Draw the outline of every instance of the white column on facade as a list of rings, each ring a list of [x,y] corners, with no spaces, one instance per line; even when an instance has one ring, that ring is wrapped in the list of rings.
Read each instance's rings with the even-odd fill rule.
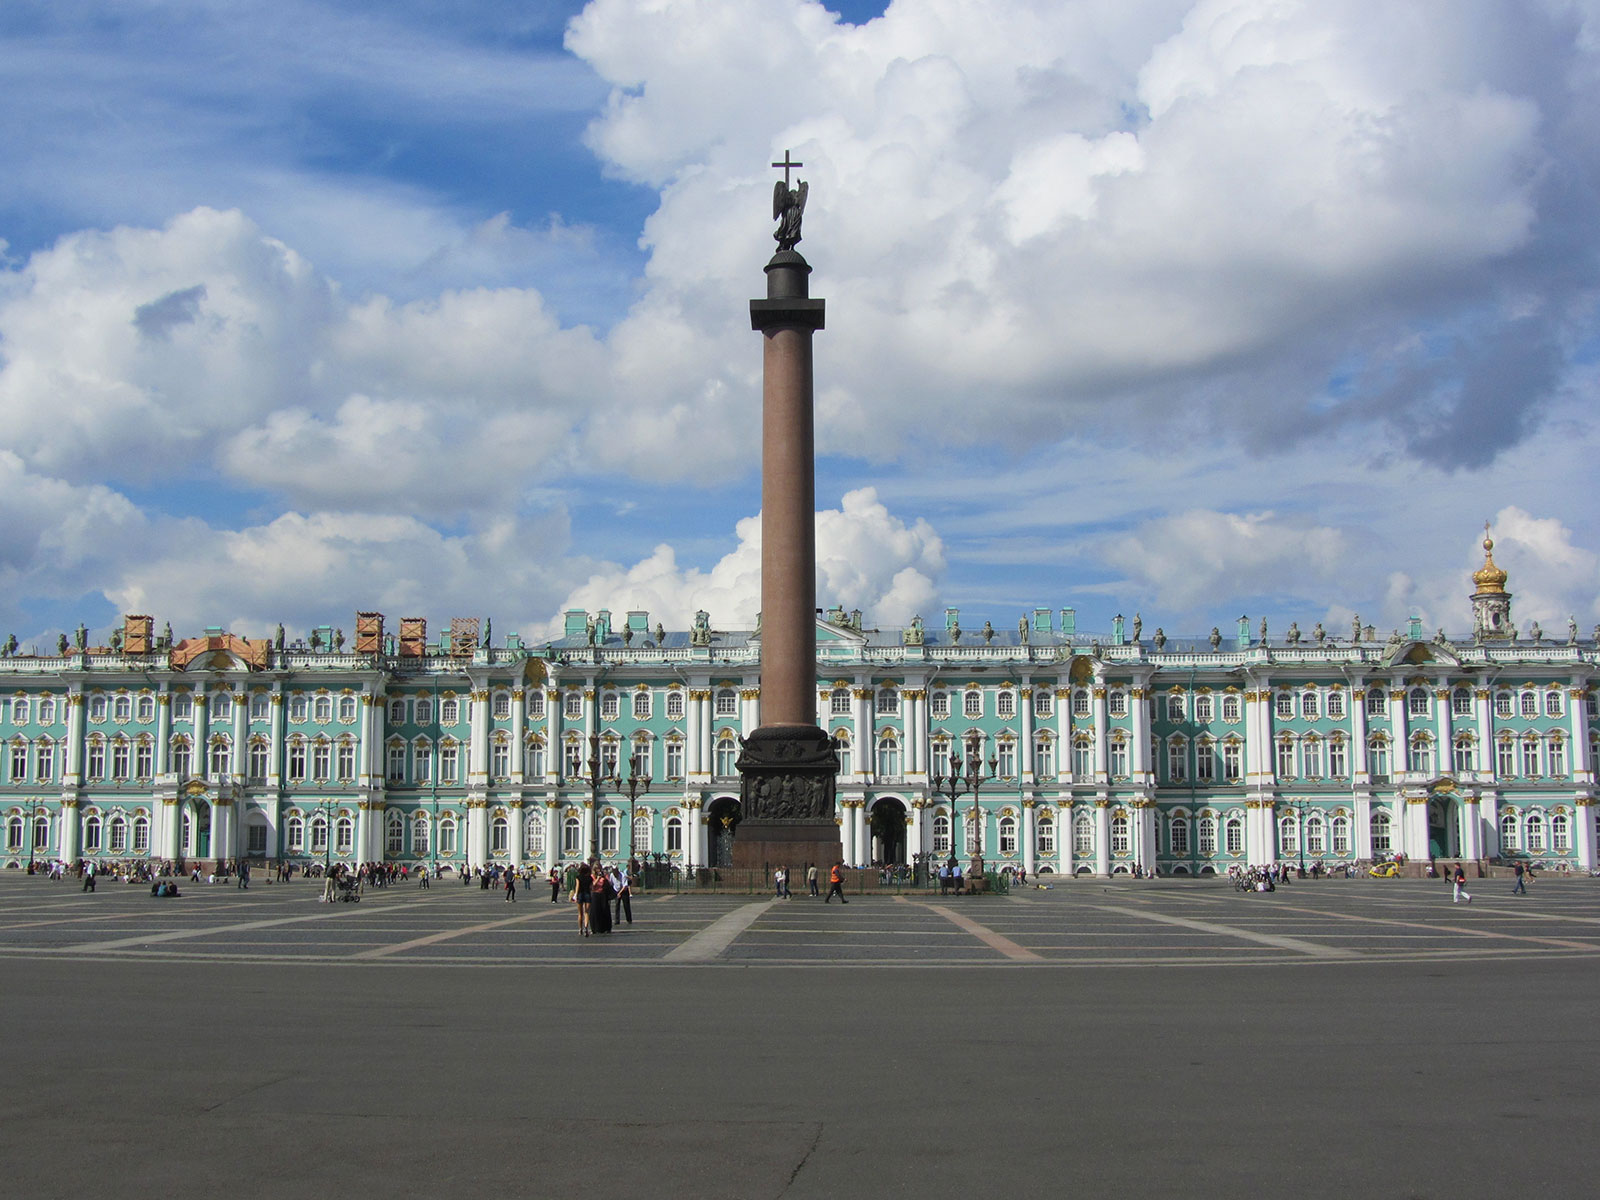
[[[1109,877],[1111,869],[1110,836],[1110,803],[1108,799],[1100,798],[1095,801],[1095,844],[1096,876]]]
[[[85,698],[81,690],[81,684],[73,683],[67,696],[68,722],[66,757],[63,783],[70,788],[80,786],[83,781],[84,736],[85,724]]]
[[[1487,774],[1495,770],[1495,758],[1492,693],[1485,681],[1480,680],[1475,684],[1474,698],[1478,739],[1476,764],[1479,772]]]
[[[543,803],[540,818],[544,823],[544,854],[543,869],[547,872],[555,868],[559,857],[560,847],[559,808],[556,802],[547,800]]]
[[[1104,784],[1109,778],[1109,721],[1107,707],[1107,690],[1104,678],[1096,674],[1092,691],[1092,713],[1094,736],[1094,746],[1095,782]]]
[[[1246,861],[1252,865],[1265,865],[1274,860],[1274,842],[1271,828],[1274,823],[1275,804],[1269,800],[1249,800],[1246,805],[1245,833],[1246,837]]]
[[[1408,739],[1409,734],[1406,689],[1401,685],[1389,689],[1388,709],[1391,734],[1391,770],[1395,776],[1408,770],[1410,763]],[[1424,833],[1420,857],[1426,857],[1426,837]],[[1408,848],[1407,852],[1410,856],[1414,852]],[[1423,824],[1425,832],[1426,822],[1424,817]]]
[[[1156,868],[1159,849],[1157,826],[1157,810],[1154,802],[1146,799],[1135,810],[1135,832],[1138,860],[1143,870],[1147,873],[1153,872]]]
[[[1023,866],[1030,877],[1036,873],[1036,835],[1035,804],[1031,799],[1023,802],[1022,808]]]
[[[1074,872],[1073,849],[1074,825],[1074,811],[1070,801],[1057,807],[1056,818],[1058,869],[1060,873],[1070,878]]]
[[[198,778],[211,779],[213,783],[218,782],[212,778],[208,741],[210,731],[209,712],[209,695],[198,686],[193,697],[192,716],[193,741],[191,755],[191,773]],[[212,832],[212,855],[216,856],[217,831],[214,824]]]
[[[79,799],[66,797],[63,801],[60,819],[61,825],[59,840],[61,860],[70,865],[79,857],[80,832],[79,817]]]
[[[856,865],[863,867],[871,864],[871,843],[865,799],[857,802],[854,809],[856,860]]]
[[[354,861],[358,863],[363,863],[375,860],[371,823],[372,810],[367,801],[359,801],[355,817]],[[381,839],[377,845],[381,846]]]
[[[1019,690],[1019,726],[1020,732],[1019,763],[1020,781],[1023,786],[1031,786],[1035,780],[1033,689],[1025,675]],[[1032,865],[1028,864],[1028,872],[1032,874]]]
[[[1481,800],[1476,794],[1460,796],[1461,832],[1462,843],[1460,850],[1462,858],[1475,859],[1483,857],[1483,826],[1481,818]]]
[[[1426,798],[1407,794],[1401,797],[1404,806],[1402,820],[1404,840],[1404,851],[1408,858],[1427,860],[1429,846]]]
[[[857,855],[855,810],[860,801],[849,800],[843,802],[841,808],[841,854],[846,866],[856,864]]]
[[[518,800],[508,804],[508,857],[511,865],[518,867],[522,866],[525,834],[524,807],[522,801]]]
[[[1370,861],[1373,856],[1371,833],[1372,806],[1370,794],[1362,792],[1355,795],[1353,803],[1354,811],[1354,846],[1356,858]]]
[[[231,798],[221,797],[212,805],[210,857],[218,863],[235,856],[233,839],[235,804]]]
[[[1370,783],[1365,706],[1365,689],[1359,680],[1354,680],[1350,692],[1348,718],[1350,726],[1352,780],[1356,784]]]
[[[596,854],[595,834],[598,815],[595,802],[591,800],[583,800],[582,805],[583,816],[582,823],[582,858],[587,861]]]
[[[1437,744],[1435,774],[1454,774],[1453,736],[1451,689],[1447,684],[1433,690],[1436,706],[1435,723]]]
[[[875,746],[873,740],[872,713],[874,691],[869,687],[852,687],[852,733],[855,749],[855,783],[863,785],[871,781],[875,764]],[[853,864],[855,859],[847,855],[846,862]]]
[[[1592,784],[1594,780],[1589,744],[1586,705],[1586,691],[1580,678],[1574,677],[1568,690],[1568,699],[1571,745],[1569,759],[1574,781],[1580,784]]]
[[[903,693],[906,734],[906,760],[904,767],[908,779],[925,780],[928,774],[927,761],[928,732],[927,723],[927,692],[925,688],[908,689]]]
[[[154,749],[154,773],[158,777],[170,771],[170,744],[171,727],[170,694],[163,690],[157,694],[156,718],[157,716]]]
[[[759,698],[759,687],[745,687],[740,690],[740,737],[748,738],[760,725]]]
[[[714,712],[715,700],[715,688],[702,689],[699,716],[700,736],[698,748],[700,761],[697,770],[704,779],[708,780],[714,775],[715,759]]]
[[[522,687],[517,687],[512,690],[511,731],[511,775],[513,783],[518,786],[525,784],[526,758],[526,740],[528,733],[526,717],[526,690]]]
[[[230,772],[236,779],[244,779],[247,769],[248,729],[248,694],[242,691],[234,694],[233,712],[233,726],[231,732]],[[241,825],[244,816],[241,812]]]
[[[1146,773],[1151,770],[1149,749],[1151,727],[1148,690],[1142,686],[1130,687],[1129,709],[1132,743],[1130,749],[1130,778],[1140,785],[1147,784]]]
[[[1057,769],[1058,777],[1070,777],[1072,761],[1072,709],[1071,689],[1063,687],[1055,690],[1057,742]]]
[[[552,686],[546,690],[547,737],[546,758],[546,782],[553,786],[557,785],[565,778],[565,715],[563,693],[559,688]]]
[[[1244,693],[1245,717],[1245,780],[1247,787],[1269,787],[1274,779],[1275,766],[1272,727],[1272,691],[1264,681],[1259,686]]]
[[[368,691],[361,695],[361,717],[359,759],[361,765],[359,785],[379,792],[383,790],[386,780],[386,765],[384,760],[383,733],[385,722],[385,699],[383,695]]]
[[[469,692],[469,738],[467,783],[469,787],[486,787],[488,778],[488,763],[490,715],[489,692],[484,689],[474,689]]]
[[[907,860],[913,862],[922,854],[925,842],[925,823],[927,819],[928,808],[924,802],[919,800],[913,802],[907,821]]]
[[[1591,797],[1580,797],[1575,804],[1574,835],[1574,843],[1579,869],[1586,871],[1593,870],[1596,866],[1596,823],[1595,803]]]
[[[163,832],[163,857],[175,863],[182,855],[182,821],[183,801],[179,799],[163,799],[162,806],[164,823]]]
[[[277,790],[282,786],[286,715],[281,683],[274,683],[270,699],[271,725],[268,770],[268,787]],[[164,738],[160,744],[165,745]]]

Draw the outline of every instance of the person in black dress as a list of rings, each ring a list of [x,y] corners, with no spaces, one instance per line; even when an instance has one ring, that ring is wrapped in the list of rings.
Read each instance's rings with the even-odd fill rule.
[[[608,874],[603,867],[592,868],[592,885],[589,924],[592,934],[610,934],[612,926],[611,906],[615,893]]]

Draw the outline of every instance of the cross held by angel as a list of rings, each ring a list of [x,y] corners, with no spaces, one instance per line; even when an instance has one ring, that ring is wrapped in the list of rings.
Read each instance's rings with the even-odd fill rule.
[[[773,196],[773,217],[779,224],[773,235],[778,244],[779,251],[792,250],[801,239],[802,218],[808,191],[808,183],[800,179],[796,187],[790,188],[789,176],[790,170],[805,165],[791,160],[790,152],[786,150],[784,161],[771,163],[771,167],[784,169],[784,179],[775,182]]]

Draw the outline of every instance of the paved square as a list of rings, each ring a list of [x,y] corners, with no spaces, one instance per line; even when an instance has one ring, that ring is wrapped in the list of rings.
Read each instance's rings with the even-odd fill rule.
[[[1219,881],[1079,882],[997,898],[853,896],[849,905],[696,894],[639,897],[633,925],[605,938],[578,939],[571,906],[448,885],[370,892],[361,904],[320,905],[317,884],[190,887],[175,901],[113,883],[88,896],[69,883],[0,876],[0,1017],[8,1085],[0,1104],[0,1151],[15,1195],[68,1196],[113,1185],[138,1196],[293,1195],[362,1189],[409,1197],[467,1188],[530,1196],[583,1189],[682,1197],[964,1196],[994,1188],[1021,1195],[1231,1195],[1264,1187],[1309,1196],[1588,1195],[1600,1161],[1590,1132],[1600,1120],[1600,1040],[1594,1015],[1600,887],[1588,880],[1542,882],[1526,898],[1480,883],[1472,905],[1452,905],[1444,884],[1362,880],[1301,883],[1268,896],[1240,895]]]

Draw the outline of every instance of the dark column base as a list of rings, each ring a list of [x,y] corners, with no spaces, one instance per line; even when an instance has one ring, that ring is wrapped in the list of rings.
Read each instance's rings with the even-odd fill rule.
[[[762,726],[744,741],[738,766],[741,774],[743,815],[733,845],[734,868],[764,870],[783,865],[798,873],[814,862],[823,872],[842,859],[840,832],[835,813],[835,784],[838,766],[830,737],[818,727],[798,726]]]

